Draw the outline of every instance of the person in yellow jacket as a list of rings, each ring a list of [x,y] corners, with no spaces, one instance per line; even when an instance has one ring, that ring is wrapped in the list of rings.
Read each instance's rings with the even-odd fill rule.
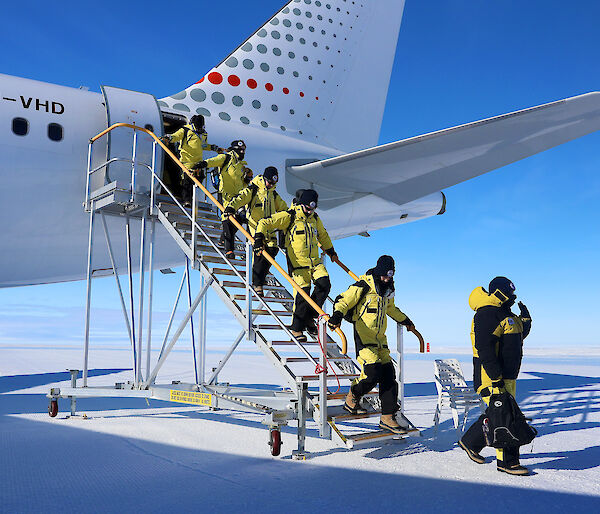
[[[262,175],[253,179],[249,186],[244,189],[227,204],[224,213],[224,218],[234,215],[241,208],[246,206],[247,212],[246,216],[250,233],[254,238],[258,223],[262,219],[288,209],[287,203],[280,197],[276,190],[276,185],[278,181],[278,169],[270,165],[264,171]],[[257,294],[262,295],[265,281],[271,265],[261,252],[253,261],[252,274],[252,284]],[[264,238],[265,251],[273,258],[278,254],[277,238],[275,232],[270,230]]]
[[[254,248],[257,255],[264,249],[266,238],[276,230],[285,231],[285,247],[289,270],[293,279],[306,293],[310,295],[311,281],[315,285],[311,298],[321,308],[331,288],[329,276],[327,271],[321,260],[318,243],[332,259],[338,258],[329,236],[316,212],[318,197],[318,193],[310,188],[302,191],[295,206],[286,211],[280,212],[268,218],[263,218],[257,225]],[[294,311],[290,330],[293,336],[300,342],[305,342],[308,338],[302,333],[306,330],[315,336],[317,332],[315,321],[317,313],[304,299],[301,294],[295,293]]]
[[[232,142],[227,151],[216,156],[198,163],[198,169],[202,170],[215,167],[219,169],[219,182],[218,195],[220,203],[226,207],[231,200],[240,193],[250,181],[252,177],[252,170],[247,167],[247,163],[244,159],[246,148],[245,142],[241,140],[237,140]],[[227,258],[231,259],[235,259],[234,248],[234,240],[237,229],[228,217],[222,222],[223,230],[221,239],[224,243],[225,250]],[[244,218],[236,213],[235,215],[236,220],[240,223],[244,222]]]
[[[398,384],[395,377],[394,368],[386,338],[387,316],[410,328],[414,328],[412,321],[394,303],[394,282],[395,264],[392,256],[384,255],[379,258],[375,267],[369,270],[343,293],[336,297],[333,308],[334,312],[328,321],[330,329],[338,329],[344,317],[353,323],[357,359],[361,366],[361,374],[353,383],[346,397],[344,409],[351,414],[363,414],[367,411],[359,406],[361,398],[379,384],[379,396],[381,403],[381,412],[380,427],[395,433],[401,433],[405,431],[394,418],[399,409],[397,400],[398,394]]]
[[[185,125],[171,135],[165,135],[160,139],[164,142],[179,143],[180,160],[184,166],[191,170],[196,170],[199,162],[203,160],[203,152],[206,150],[222,153],[223,149],[216,145],[207,143],[207,133],[205,129],[205,121],[203,115],[195,115],[190,119],[190,123]],[[189,206],[192,198],[193,182],[182,170],[180,179],[181,195],[184,205]]]
[[[516,382],[522,361],[523,341],[529,334],[531,327],[531,317],[527,308],[523,303],[519,301],[520,315],[515,314],[510,310],[516,299],[515,286],[507,277],[496,277],[489,283],[489,292],[482,287],[474,289],[469,298],[469,305],[475,312],[471,328],[471,338],[473,351],[474,387],[488,405],[491,396],[507,391],[514,397],[516,393]],[[484,464],[485,460],[479,453],[486,445],[483,429],[485,413],[474,423],[459,441],[459,445],[467,454],[470,459],[479,464]],[[520,464],[518,447],[505,449],[497,449],[497,470],[515,475],[528,475],[530,470]]]

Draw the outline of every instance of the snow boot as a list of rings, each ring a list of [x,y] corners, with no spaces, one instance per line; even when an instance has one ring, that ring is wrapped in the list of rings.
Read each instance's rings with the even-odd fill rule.
[[[485,458],[478,453],[471,449],[467,447],[465,443],[464,443],[461,438],[458,442],[459,447],[463,449],[466,452],[468,457],[474,462],[478,464],[484,464],[485,462]]]
[[[263,290],[263,286],[253,286],[253,287],[255,291],[257,296],[263,297],[264,295]]]
[[[347,395],[345,399],[345,403],[343,409],[350,414],[357,415],[366,414],[368,411],[360,406],[360,398],[358,398],[353,394],[351,390],[350,390]]]
[[[315,337],[318,335],[318,327],[316,322],[314,319],[310,319],[307,323],[306,329],[307,333]]]
[[[230,260],[235,260],[236,258],[234,251],[227,251],[225,255],[226,258]]]
[[[302,331],[298,331],[290,330],[290,331],[292,335],[298,342],[303,343],[307,342],[307,338]]]
[[[497,461],[497,471],[502,472],[509,474],[519,476],[525,476],[531,474],[528,468],[523,466],[518,463],[514,464],[506,464],[501,461]]]
[[[397,434],[402,434],[406,433],[406,430],[398,424],[394,417],[394,415],[390,414],[384,415],[382,414],[379,425],[381,428]]]

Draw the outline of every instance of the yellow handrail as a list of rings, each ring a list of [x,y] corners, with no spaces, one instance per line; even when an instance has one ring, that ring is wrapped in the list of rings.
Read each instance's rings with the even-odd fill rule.
[[[411,332],[416,336],[419,341],[420,353],[425,353],[425,343],[424,339],[422,335],[414,326],[410,327],[407,327],[407,330]],[[354,280],[358,281],[359,277],[353,272],[344,264],[337,257],[331,260],[334,262],[350,275]]]
[[[149,135],[161,146],[164,151],[189,177],[221,211],[224,211],[223,206],[204,186],[179,160],[157,136],[149,130],[132,124],[124,123],[116,123],[109,127],[90,139],[91,144],[117,127],[126,127],[141,131]],[[267,252],[263,251],[262,254],[282,275],[292,286],[297,293],[301,295],[304,299],[316,312],[322,316],[329,317],[305,292],[293,279]],[[228,218],[253,245],[254,239],[233,216]],[[347,340],[345,335],[341,328],[337,328],[336,331],[340,337],[342,342],[342,353],[347,355]]]

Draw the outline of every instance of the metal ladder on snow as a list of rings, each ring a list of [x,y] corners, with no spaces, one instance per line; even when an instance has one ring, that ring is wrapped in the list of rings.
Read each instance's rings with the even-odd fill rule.
[[[372,408],[365,415],[351,415],[344,412],[341,405],[328,405],[343,400],[345,393],[331,393],[327,388],[333,379],[352,380],[358,377],[358,365],[326,334],[324,318],[320,324],[320,337],[301,344],[292,336],[284,321],[291,319],[294,299],[282,282],[271,273],[267,276],[264,297],[257,296],[252,289],[250,280],[251,274],[252,250],[248,234],[240,227],[242,234],[246,234],[246,240],[236,239],[235,250],[236,260],[228,260],[217,242],[222,228],[215,198],[194,178],[194,210],[184,208],[168,189],[156,173],[153,165],[142,167],[151,173],[150,199],[147,206],[150,215],[162,224],[192,264],[203,276],[205,285],[194,302],[196,306],[210,286],[241,325],[242,330],[217,368],[202,385],[207,391],[219,394],[215,387],[218,374],[229,357],[244,338],[253,341],[280,373],[297,397],[297,408],[299,453],[303,453],[307,418],[314,418],[319,427],[320,436],[334,439],[348,448],[355,443],[400,436],[380,429],[353,433],[345,433],[343,426],[353,421],[380,415],[376,393],[371,393],[367,399]],[[94,138],[96,139],[120,126],[134,129],[134,145],[132,165],[132,183],[135,164],[135,131],[147,132],[154,140],[154,156],[158,144],[188,175],[188,171],[151,131],[127,124],[116,124]],[[146,388],[153,384],[161,367],[177,339],[164,348],[154,369],[140,386]],[[419,432],[405,417],[407,427],[406,436]],[[168,194],[160,196],[155,192],[157,182]],[[334,375],[327,373],[328,362],[337,369]],[[198,201],[199,191],[203,192],[206,200]],[[325,341],[323,352],[318,341]],[[131,202],[135,198],[132,187]]]

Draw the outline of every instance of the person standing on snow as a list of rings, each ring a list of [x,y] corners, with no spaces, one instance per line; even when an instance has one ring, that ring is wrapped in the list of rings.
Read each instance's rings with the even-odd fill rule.
[[[471,336],[473,351],[474,387],[488,405],[491,396],[507,391],[514,397],[516,393],[516,382],[522,361],[523,341],[529,334],[531,327],[531,317],[527,308],[522,302],[518,303],[520,315],[515,314],[510,310],[517,298],[514,285],[507,277],[496,277],[489,283],[489,293],[482,287],[475,288],[469,298],[469,305],[475,311],[471,331]],[[474,422],[458,443],[471,460],[479,464],[485,463],[485,459],[479,453],[486,445],[483,429],[485,413],[478,420]],[[496,449],[498,471],[514,475],[529,475],[529,469],[520,465],[519,448]]]

